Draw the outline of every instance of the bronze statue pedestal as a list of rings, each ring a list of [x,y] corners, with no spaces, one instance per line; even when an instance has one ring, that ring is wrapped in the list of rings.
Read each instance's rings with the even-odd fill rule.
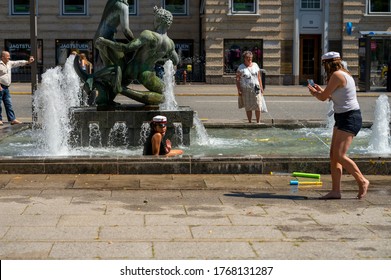
[[[190,107],[182,106],[176,111],[159,110],[159,106],[150,106],[131,104],[126,105],[118,105],[115,110],[107,111],[98,111],[96,107],[72,108],[70,113],[72,118],[73,128],[71,132],[72,146],[91,146],[91,124],[95,124],[95,127],[99,127],[101,142],[102,147],[107,147],[109,143],[109,136],[116,123],[124,123],[126,127],[128,146],[133,147],[140,146],[141,135],[142,127],[145,122],[150,122],[155,115],[163,115],[167,117],[168,121],[167,137],[172,141],[173,147],[179,144],[190,145],[190,131],[193,125],[193,118],[194,112]],[[181,127],[182,135],[175,135],[176,131],[175,126]]]

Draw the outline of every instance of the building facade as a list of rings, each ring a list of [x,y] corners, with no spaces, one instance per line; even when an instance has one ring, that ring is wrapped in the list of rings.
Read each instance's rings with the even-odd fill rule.
[[[364,88],[383,85],[388,63],[391,59],[391,0],[354,0],[350,1],[332,0],[158,0],[128,0],[129,8],[129,25],[135,37],[146,29],[153,30],[153,9],[155,5],[170,10],[174,16],[174,22],[167,35],[173,39],[181,59],[177,72],[177,80],[183,79],[183,72],[186,71],[188,79],[212,84],[223,83],[233,83],[237,66],[241,63],[241,53],[245,50],[252,50],[254,59],[266,72],[266,83],[280,85],[303,84],[310,78],[319,83],[323,82],[321,54],[331,50],[340,52],[349,69],[358,81],[365,83]],[[71,51],[85,52],[92,62],[94,55],[93,39],[101,18],[107,0],[36,0],[37,56],[39,71],[63,64]],[[31,17],[29,10],[31,0],[3,0],[0,4],[0,48],[10,51],[13,59],[23,58],[29,54]],[[116,39],[126,41],[119,27]],[[28,73],[19,73],[20,80],[28,80]]]

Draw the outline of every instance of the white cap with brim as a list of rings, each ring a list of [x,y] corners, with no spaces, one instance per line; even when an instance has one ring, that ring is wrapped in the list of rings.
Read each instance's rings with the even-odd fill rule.
[[[154,119],[152,121],[155,123],[167,123],[167,118],[164,116],[159,115],[152,118]]]
[[[328,52],[324,54],[321,59],[324,60],[339,58],[341,58],[339,53],[337,52]]]

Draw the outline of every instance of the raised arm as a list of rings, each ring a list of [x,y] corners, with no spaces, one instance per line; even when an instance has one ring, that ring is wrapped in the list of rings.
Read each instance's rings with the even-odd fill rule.
[[[132,32],[129,27],[129,6],[124,3],[120,2],[116,4],[122,6],[119,8],[120,14],[120,23],[122,31],[127,39],[131,42],[134,38],[134,36]]]

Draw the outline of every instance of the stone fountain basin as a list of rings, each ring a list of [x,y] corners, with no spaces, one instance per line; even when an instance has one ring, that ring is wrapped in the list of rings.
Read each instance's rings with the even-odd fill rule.
[[[212,156],[185,155],[179,157],[131,156],[26,156],[0,156],[0,172],[4,174],[268,174],[272,172],[292,172],[296,171],[312,173],[330,174],[328,155],[314,156],[253,155],[239,156],[222,155]],[[363,173],[367,175],[391,175],[391,155],[365,154],[349,155],[358,165]],[[5,127],[0,130],[0,142],[3,138],[29,128],[29,123],[19,126]],[[280,122],[282,126],[287,127],[291,123],[293,127],[297,127],[297,123],[287,122],[287,123]],[[241,125],[229,125],[231,130]],[[211,127],[218,127],[214,123]],[[314,122],[310,123],[315,126]]]
[[[296,171],[323,174],[329,174],[329,159],[326,157],[298,157],[292,156],[288,157],[268,156],[269,157],[257,156],[240,157],[226,156],[206,157],[184,156],[177,158],[135,156],[123,158],[113,157],[77,157],[20,157],[16,158],[8,157],[0,157],[0,172],[4,174],[270,174],[270,172],[292,172]],[[360,168],[363,173],[367,175],[391,175],[391,157],[369,157],[371,156],[359,157],[354,156],[350,158],[353,158]]]

